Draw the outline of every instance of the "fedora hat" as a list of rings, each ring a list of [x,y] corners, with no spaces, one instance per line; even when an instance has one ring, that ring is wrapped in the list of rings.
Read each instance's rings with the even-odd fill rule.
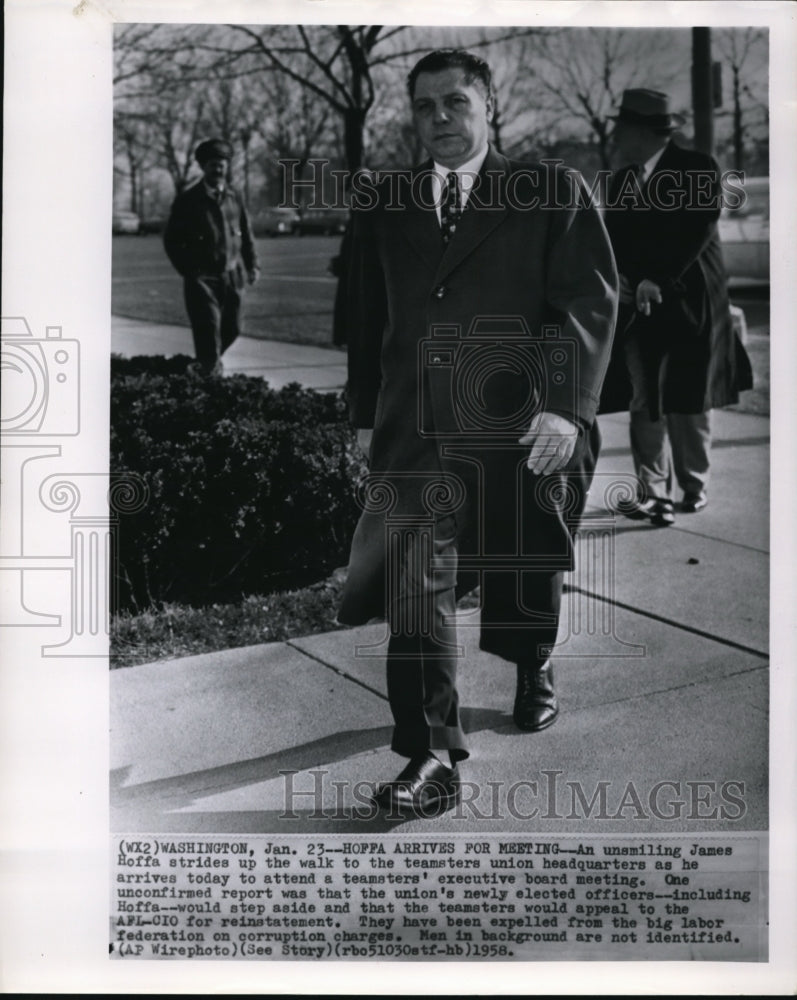
[[[684,123],[686,119],[681,115],[670,111],[670,103],[668,94],[659,91],[643,88],[634,88],[624,90],[618,114],[609,116],[613,120],[643,125],[657,131],[671,131]]]

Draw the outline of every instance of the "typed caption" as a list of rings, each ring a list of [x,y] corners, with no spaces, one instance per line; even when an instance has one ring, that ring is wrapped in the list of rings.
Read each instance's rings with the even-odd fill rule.
[[[110,955],[127,959],[376,960],[659,960],[766,961],[766,837],[685,835],[663,837],[601,836],[523,837],[505,835],[410,837],[190,837],[131,835],[112,839]]]

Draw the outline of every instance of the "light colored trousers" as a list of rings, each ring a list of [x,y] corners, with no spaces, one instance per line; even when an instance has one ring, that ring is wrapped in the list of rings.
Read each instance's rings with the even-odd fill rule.
[[[708,490],[711,440],[711,411],[695,414],[666,413],[658,420],[650,420],[643,371],[637,341],[632,335],[626,343],[625,354],[633,391],[630,406],[630,439],[635,471],[648,498],[673,499],[673,488],[676,481],[684,493],[699,493]]]

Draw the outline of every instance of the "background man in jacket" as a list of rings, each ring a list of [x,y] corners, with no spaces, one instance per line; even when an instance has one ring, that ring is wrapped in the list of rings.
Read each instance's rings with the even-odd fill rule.
[[[626,89],[616,120],[615,140],[622,167],[611,180],[605,216],[621,279],[621,306],[612,368],[606,381],[602,412],[629,407],[631,448],[642,495],[625,510],[630,517],[648,517],[659,527],[674,523],[673,487],[676,481],[683,492],[681,511],[692,513],[706,507],[711,443],[710,408],[737,402],[739,390],[752,386],[749,362],[733,331],[724,270],[716,225],[723,200],[719,167],[712,157],[674,145],[669,136],[684,119],[670,112],[667,94],[647,89]]]
[[[246,208],[241,197],[228,182],[232,148],[223,139],[208,139],[199,144],[194,155],[202,170],[202,177],[180,193],[174,201],[164,236],[165,249],[175,269],[183,276],[185,302],[193,334],[196,356],[205,374],[219,373],[222,368],[221,356],[239,335],[242,292],[246,279],[253,284],[259,274],[255,248]]]
[[[546,728],[558,717],[549,652],[556,641],[563,572],[572,566],[572,530],[585,502],[599,447],[595,412],[609,353],[615,317],[617,277],[607,234],[577,175],[556,166],[512,163],[489,147],[488,132],[493,106],[490,69],[481,58],[455,49],[425,55],[409,74],[409,91],[416,128],[432,159],[420,170],[389,175],[363,192],[353,217],[346,312],[351,415],[371,464],[367,501],[354,538],[339,620],[354,626],[377,616],[388,618],[387,689],[395,723],[392,749],[410,760],[396,780],[381,785],[375,796],[380,806],[428,815],[452,806],[458,795],[458,761],[469,756],[459,714],[455,677],[458,652],[454,616],[457,594],[481,585],[481,648],[518,665],[514,723],[527,732]]]

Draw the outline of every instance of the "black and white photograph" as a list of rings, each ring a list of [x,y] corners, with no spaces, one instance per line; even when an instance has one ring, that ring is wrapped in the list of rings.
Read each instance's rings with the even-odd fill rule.
[[[68,983],[81,992],[317,992],[373,992],[488,993],[537,992],[789,993],[794,991],[793,618],[793,316],[794,21],[790,7],[764,4],[492,4],[478,11],[246,3],[83,3],[8,8],[2,336],[2,620],[6,885],[0,916],[11,988],[34,993]]]

